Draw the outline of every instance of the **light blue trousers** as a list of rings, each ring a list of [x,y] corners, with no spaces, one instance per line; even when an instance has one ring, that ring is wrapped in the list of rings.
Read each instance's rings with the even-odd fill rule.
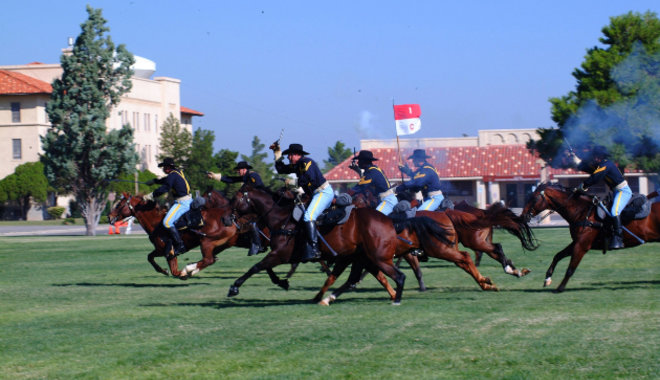
[[[334,194],[333,190],[331,186],[328,186],[322,190],[314,195],[305,212],[303,220],[306,222],[315,221],[320,214],[331,205],[332,201],[334,198]]]
[[[385,215],[389,215],[392,212],[398,201],[395,194],[391,194],[383,199],[380,204],[376,207],[376,210],[379,211]]]
[[[610,213],[611,212],[612,216],[620,215],[621,211],[623,210],[630,200],[632,196],[632,192],[629,186],[622,187],[622,189],[614,191],[613,202]]]
[[[174,226],[174,224],[183,214],[189,210],[192,202],[192,198],[187,200],[179,201],[175,201],[174,205],[170,208],[165,217],[163,221],[163,225],[167,228]]]
[[[418,209],[419,210],[433,211],[437,210],[440,206],[444,198],[444,194],[440,194],[426,199]]]

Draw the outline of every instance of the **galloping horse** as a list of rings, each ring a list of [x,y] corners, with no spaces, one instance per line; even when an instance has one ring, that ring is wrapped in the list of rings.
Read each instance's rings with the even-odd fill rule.
[[[149,238],[154,246],[154,250],[148,255],[148,260],[157,272],[167,275],[167,271],[161,268],[154,259],[157,255],[166,257],[172,275],[181,279],[186,279],[215,262],[215,256],[221,251],[234,245],[238,236],[236,227],[230,221],[231,209],[227,207],[206,209],[201,211],[205,226],[200,228],[198,233],[187,230],[180,235],[187,249],[193,248],[200,244],[203,258],[199,261],[186,266],[183,271],[179,271],[177,258],[171,255],[172,245],[168,238],[163,240],[163,236],[168,236],[162,223],[166,210],[159,207],[157,203],[153,201],[145,202],[141,195],[132,196],[127,193],[123,193],[122,197],[109,214],[110,223],[114,224],[117,220],[132,216],[136,217],[149,236]]]
[[[350,214],[346,223],[334,226],[321,226],[319,247],[325,259],[335,254],[340,258],[355,254],[364,254],[367,267],[375,276],[379,270],[395,281],[396,287],[393,298],[393,304],[400,304],[405,279],[405,275],[393,265],[392,259],[394,255],[399,241],[391,219],[376,210],[365,208],[356,208]],[[306,242],[303,231],[296,228],[297,223],[292,216],[294,205],[292,201],[262,189],[255,188],[245,184],[236,194],[232,202],[236,215],[255,213],[264,219],[272,232],[270,244],[272,249],[267,256],[234,282],[229,291],[228,296],[238,295],[239,288],[249,277],[263,269],[269,269],[280,264],[299,261]],[[443,231],[435,229],[435,238],[449,242]],[[271,276],[271,281],[282,287],[278,279]],[[418,220],[417,223],[424,224],[433,223],[426,220]]]
[[[572,241],[569,245],[555,255],[551,264],[547,271],[544,286],[549,286],[552,281],[551,277],[558,262],[567,256],[571,257],[566,273],[556,292],[561,292],[565,290],[567,284],[586,252],[592,249],[607,250],[607,231],[603,229],[603,224],[597,217],[597,198],[590,195],[574,193],[573,191],[558,184],[543,183],[537,187],[523,208],[521,215],[529,220],[534,216],[547,209],[555,211],[563,217],[569,224]],[[650,214],[645,219],[633,220],[625,225],[630,231],[645,241],[660,241],[660,203],[653,203]],[[641,243],[624,231],[623,237],[625,247],[632,247]]]
[[[483,290],[498,290],[488,277],[483,277],[479,272],[467,252],[458,250],[457,244],[460,240],[461,231],[479,231],[498,226],[502,226],[518,237],[525,248],[530,249],[535,249],[533,235],[530,228],[518,217],[512,219],[512,212],[502,206],[495,206],[488,210],[481,217],[476,215],[456,210],[434,211],[418,211],[415,217],[424,217],[432,220],[446,232],[446,236],[455,244],[451,245],[436,241],[431,244],[425,238],[413,229],[407,229],[400,233],[396,252],[397,256],[413,249],[422,249],[428,256],[452,262],[471,275]],[[332,295],[321,300],[323,294],[332,284],[340,272],[334,276],[330,276],[322,289],[317,295],[315,299],[323,305],[327,305],[334,300],[347,289],[351,288],[359,279],[359,274],[361,270],[354,265],[346,283],[339,287]],[[385,279],[381,276],[377,278],[391,294],[391,289],[381,280]],[[339,261],[333,269],[333,275],[337,269]]]

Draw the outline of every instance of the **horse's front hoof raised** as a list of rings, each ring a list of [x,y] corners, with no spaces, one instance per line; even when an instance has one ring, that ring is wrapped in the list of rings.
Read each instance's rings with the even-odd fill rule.
[[[279,280],[278,286],[279,286],[285,290],[289,291],[289,284],[288,280],[281,280],[280,282]]]
[[[235,286],[230,286],[229,293],[228,291],[227,297],[231,297],[235,296],[239,294],[239,288]]]

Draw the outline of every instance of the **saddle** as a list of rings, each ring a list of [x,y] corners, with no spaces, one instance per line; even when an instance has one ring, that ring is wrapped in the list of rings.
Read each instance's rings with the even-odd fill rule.
[[[621,223],[624,225],[634,220],[643,219],[650,215],[652,202],[644,194],[634,193],[632,197],[621,213]],[[597,218],[602,221],[606,220],[607,216],[604,210],[600,206],[597,210]],[[609,196],[603,204],[612,205],[611,196]]]
[[[348,194],[344,193],[337,196],[334,205],[324,211],[317,219],[316,224],[320,226],[340,225],[347,222],[354,207],[352,204],[352,197]]]
[[[175,223],[175,227],[179,230],[184,230],[189,228],[194,229],[200,228],[204,226],[204,221],[201,212],[206,202],[203,197],[196,197],[191,204],[190,210],[183,214]]]
[[[406,200],[401,200],[403,201],[398,202],[389,216],[392,220],[397,234],[401,233],[405,227],[404,222],[408,219],[415,218],[417,209],[412,207],[411,206],[410,202]]]

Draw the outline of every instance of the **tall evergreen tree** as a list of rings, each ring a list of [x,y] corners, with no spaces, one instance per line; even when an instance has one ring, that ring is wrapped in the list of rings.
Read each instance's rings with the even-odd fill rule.
[[[106,204],[109,180],[122,173],[133,173],[138,158],[133,141],[133,130],[127,124],[118,130],[106,131],[106,121],[112,108],[120,102],[120,96],[131,89],[132,66],[134,58],[124,45],[115,45],[107,34],[109,30],[100,10],[87,6],[88,19],[81,25],[82,32],[76,39],[72,53],[61,56],[62,78],[52,81],[53,92],[46,110],[52,125],[41,139],[43,152],[41,159],[45,167],[45,175],[53,186],[74,194],[76,201],[80,206],[82,215],[85,219],[87,235],[95,235],[100,216]]]
[[[347,148],[343,142],[337,141],[333,147],[328,147],[328,160],[323,160],[324,164],[323,173],[327,172],[333,168],[337,165],[345,160],[352,155],[350,148]]]
[[[192,151],[186,167],[185,175],[191,185],[191,189],[205,191],[207,187],[212,186],[214,181],[207,178],[206,172],[214,169],[213,151],[214,135],[213,131],[198,128],[194,133],[192,141]]]
[[[606,48],[594,47],[588,50],[583,64],[572,73],[577,81],[576,89],[561,97],[550,99],[552,119],[557,123],[557,128],[542,128],[538,130],[541,136],[541,140],[529,142],[527,147],[535,151],[553,167],[566,167],[570,165],[567,153],[570,145],[578,150],[586,152],[588,147],[596,144],[608,147],[616,162],[623,166],[632,165],[647,171],[657,171],[660,167],[659,141],[656,136],[660,135],[660,129],[657,124],[660,114],[660,21],[655,13],[649,12],[642,14],[630,12],[610,19],[610,24],[602,29],[603,36],[599,40]]]
[[[236,165],[236,160],[239,154],[238,152],[233,151],[226,149],[220,149],[213,157],[214,170],[210,171],[218,172],[225,174],[233,173]],[[213,181],[211,185],[216,189],[223,191],[228,194],[233,190],[235,190],[239,187],[235,185],[229,185],[223,182]]]
[[[159,149],[160,154],[156,157],[160,161],[167,157],[172,157],[178,165],[184,166],[187,163],[191,156],[192,150],[192,136],[190,132],[184,128],[182,128],[179,120],[171,112],[161,127],[161,131]]]

